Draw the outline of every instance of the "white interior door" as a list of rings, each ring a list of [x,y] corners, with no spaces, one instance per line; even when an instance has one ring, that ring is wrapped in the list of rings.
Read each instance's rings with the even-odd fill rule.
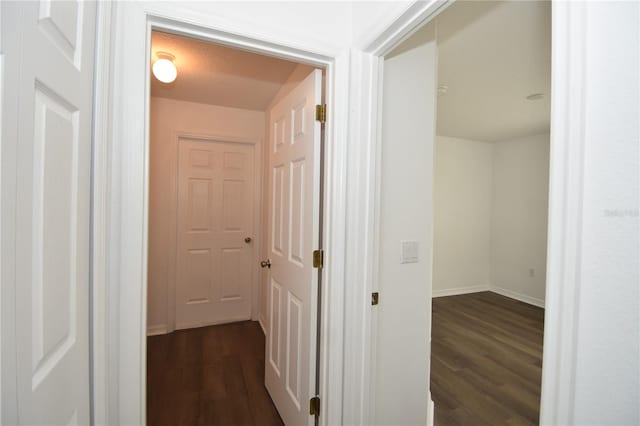
[[[3,421],[8,424],[85,425],[90,423],[89,398],[89,267],[91,164],[94,47],[96,13],[95,2],[43,1],[2,4],[2,36],[9,81],[3,82],[12,87],[12,94],[3,100],[13,119],[6,126],[16,126],[14,137],[3,138],[3,179],[6,165],[16,173],[3,182],[3,233],[12,232],[15,252],[10,262],[7,244],[3,234],[3,273],[10,268],[16,275],[10,280],[3,274],[3,292],[14,289],[13,310],[8,319],[3,309],[3,326],[7,319],[14,326],[13,345],[3,346],[3,361],[14,362],[14,370],[3,364],[3,380],[14,380],[16,397],[10,406],[3,404]],[[11,193],[16,195],[11,199],[4,197]],[[10,206],[14,215],[6,215]]]
[[[290,425],[312,424],[314,419],[309,414],[309,399],[315,395],[317,308],[317,272],[313,268],[312,258],[313,250],[318,248],[319,239],[320,163],[320,123],[315,120],[315,105],[321,102],[322,72],[316,69],[288,95],[273,107],[269,113],[270,136],[268,169],[269,175],[267,196],[269,201],[268,220],[268,257],[271,263],[268,285],[268,320],[265,364],[266,386],[285,424]]]
[[[179,143],[177,268],[176,287],[176,328],[180,329],[234,321],[251,319],[251,300],[254,264],[253,264],[254,164],[254,145],[226,142],[181,139]]]

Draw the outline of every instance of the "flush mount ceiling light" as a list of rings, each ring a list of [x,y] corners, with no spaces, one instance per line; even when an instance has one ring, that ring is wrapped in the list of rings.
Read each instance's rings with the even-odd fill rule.
[[[171,83],[176,79],[177,75],[177,70],[173,62],[175,58],[174,56],[166,52],[157,52],[156,55],[158,59],[154,62],[152,69],[154,76],[160,81],[164,83]]]
[[[539,100],[544,98],[544,94],[542,93],[536,93],[526,96],[526,99],[530,101]]]

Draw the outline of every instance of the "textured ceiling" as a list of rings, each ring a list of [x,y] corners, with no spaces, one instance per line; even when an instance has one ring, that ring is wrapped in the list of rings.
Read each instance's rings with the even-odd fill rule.
[[[178,76],[174,82],[167,84],[160,82],[151,73],[151,95],[160,97],[246,109],[264,111],[283,84],[292,73],[297,64],[292,62],[227,47],[195,39],[154,31],[152,35],[152,64],[156,57],[156,52],[161,51],[168,52],[175,56],[174,62],[177,68]]]
[[[500,141],[549,131],[550,113],[551,35],[551,9],[549,1],[518,1],[498,2],[476,1],[458,1],[437,17],[437,33],[439,54],[438,73],[439,84],[448,86],[447,94],[439,94],[438,101],[437,134],[441,135],[485,141]],[[534,93],[544,93],[545,97],[537,101],[526,101],[526,96]]]

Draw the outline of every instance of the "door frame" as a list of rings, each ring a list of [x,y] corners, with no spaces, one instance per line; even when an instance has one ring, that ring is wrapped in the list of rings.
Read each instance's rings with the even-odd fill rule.
[[[259,262],[261,258],[262,238],[262,222],[264,213],[263,192],[263,163],[262,158],[264,141],[241,138],[234,136],[226,136],[222,134],[207,134],[195,133],[184,130],[177,130],[172,137],[172,150],[176,160],[171,162],[171,172],[175,179],[171,179],[172,191],[176,196],[171,199],[169,207],[169,245],[166,311],[167,311],[167,322],[164,330],[147,330],[147,335],[170,333],[176,330],[176,311],[175,307],[176,295],[177,254],[178,198],[179,161],[178,154],[180,140],[184,139],[215,143],[230,143],[253,146],[254,176],[253,213],[252,221],[254,229],[253,234],[253,250],[251,276],[251,320],[258,321],[259,299],[261,294]]]
[[[586,68],[585,64],[587,16],[585,2],[565,2],[552,0],[552,64],[551,77],[553,90],[551,98],[550,163],[545,321],[540,416],[540,424],[573,424],[574,379],[577,357],[577,314],[579,310],[580,281],[578,274],[580,263],[580,246],[565,241],[579,241],[582,233],[582,202],[585,117],[583,113],[586,88]],[[364,102],[364,117],[360,131],[372,135],[366,142],[370,145],[362,148],[371,154],[365,162],[371,167],[362,179],[369,183],[366,222],[371,221],[372,238],[366,242],[364,276],[373,277],[363,283],[366,294],[377,289],[376,275],[378,254],[380,186],[379,182],[381,135],[382,86],[385,56],[452,4],[456,0],[434,0],[425,2],[415,2],[396,20],[363,48],[359,61],[369,69],[369,78],[362,80],[361,92],[370,94]],[[359,346],[368,355],[361,359],[364,367],[360,376],[361,389],[366,398],[361,405],[351,410],[345,404],[345,413],[353,424],[372,424],[375,392],[375,358],[376,310],[362,309],[359,332],[364,336]],[[356,338],[355,330],[346,328],[345,340]],[[433,411],[429,410],[427,424],[433,424]],[[355,361],[345,358],[345,366]],[[348,293],[346,303],[350,303]]]
[[[126,2],[110,5],[97,20],[104,21],[97,56],[105,68],[98,71],[107,78],[96,87],[96,152],[107,153],[103,158],[96,158],[94,188],[99,197],[94,205],[97,217],[94,223],[94,275],[106,277],[94,283],[94,351],[100,358],[93,366],[94,418],[95,424],[144,424],[146,419],[146,336],[149,132],[150,75],[149,71],[151,31],[158,30],[210,41],[232,47],[324,68],[326,73],[325,96],[328,112],[325,134],[325,178],[324,241],[326,265],[322,270],[324,287],[320,327],[322,335],[320,351],[321,393],[332,397],[324,399],[321,415],[324,424],[334,423],[341,416],[342,318],[339,311],[343,304],[344,251],[345,167],[348,98],[336,94],[346,92],[348,77],[348,53],[326,54],[270,42],[250,33],[240,24],[193,14],[173,3]]]

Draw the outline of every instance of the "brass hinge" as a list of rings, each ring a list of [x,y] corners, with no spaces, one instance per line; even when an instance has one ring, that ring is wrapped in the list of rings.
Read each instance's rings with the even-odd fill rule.
[[[320,414],[320,397],[316,396],[310,399],[310,405],[309,412],[311,416],[319,416]]]
[[[327,110],[326,105],[327,104],[322,104],[320,105],[316,105],[316,115],[315,119],[321,123],[326,123]]]
[[[377,292],[373,292],[371,295],[371,305],[378,305],[379,301],[379,293]]]
[[[316,268],[322,268],[323,266],[323,258],[324,258],[323,254],[323,250],[314,250],[313,253],[313,267]]]

